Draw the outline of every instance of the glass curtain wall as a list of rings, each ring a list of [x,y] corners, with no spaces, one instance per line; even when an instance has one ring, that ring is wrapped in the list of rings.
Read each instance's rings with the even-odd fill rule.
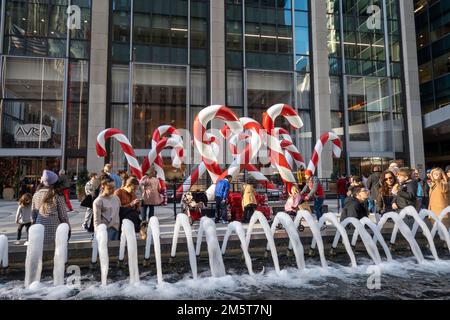
[[[448,22],[450,18],[450,1],[438,1],[414,0],[415,5],[418,55],[422,110],[424,114],[446,106],[450,103],[450,40],[450,26]]]
[[[1,115],[1,148],[9,154],[16,152],[10,150],[27,149],[37,158],[52,154],[65,157],[61,164],[71,176],[76,176],[84,169],[87,154],[88,90],[91,23],[91,0],[27,1],[7,0],[3,2],[5,10],[4,25],[3,43],[1,61],[2,66]],[[67,10],[70,5],[74,6],[74,22],[69,30]],[[18,152],[17,156],[24,156],[23,152]]]
[[[332,124],[338,134],[345,137],[347,151],[347,165],[350,158],[359,157],[366,155],[373,158],[377,158],[406,160],[407,154],[405,138],[404,102],[402,90],[401,56],[398,5],[398,0],[375,0],[371,1],[363,0],[356,1],[344,0],[327,0],[329,61],[330,67],[330,85],[332,112]],[[348,124],[348,131],[344,130],[346,120]],[[342,169],[342,163],[337,166]],[[355,167],[351,161],[351,168]]]
[[[225,0],[226,20],[226,59],[227,91],[227,105],[262,123],[262,113],[274,104],[281,103],[286,103],[297,109],[304,123],[304,127],[300,130],[292,130],[284,119],[278,120],[276,125],[289,129],[300,151],[308,161],[312,148],[311,108],[310,95],[310,73],[309,0],[244,0]]]
[[[138,156],[145,156],[150,147],[153,131],[162,125],[172,125],[179,129],[190,128],[190,108],[204,108],[208,104],[207,74],[209,62],[209,1],[201,0],[165,0],[147,1],[143,0],[125,1],[115,0],[112,5],[112,38],[111,93],[110,97],[111,105],[110,125],[123,131],[129,136]],[[126,169],[126,161],[118,144],[114,141],[111,145],[112,151],[112,164],[115,169]],[[170,165],[170,160],[163,154],[168,171]]]

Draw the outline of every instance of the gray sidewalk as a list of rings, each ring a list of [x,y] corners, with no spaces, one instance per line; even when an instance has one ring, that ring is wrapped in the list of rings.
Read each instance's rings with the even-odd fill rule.
[[[17,209],[17,202],[0,200],[0,234],[6,235],[11,242],[16,240],[17,225],[15,223],[15,217]],[[72,231],[70,242],[90,241],[92,234],[87,232],[81,227],[86,209],[80,206],[79,200],[71,200],[74,211],[69,213],[69,217]],[[173,204],[170,204],[164,207],[155,207],[155,215],[159,218],[161,233],[161,237],[169,237],[172,235],[174,227],[174,215]],[[329,211],[336,213],[337,211],[337,200],[326,200],[325,202],[329,207]],[[218,233],[225,233],[227,225],[217,224],[217,229]],[[26,232],[23,228],[22,237],[22,242],[26,241]],[[179,204],[177,207],[177,213],[181,212]],[[197,225],[194,225],[194,230],[198,229]]]

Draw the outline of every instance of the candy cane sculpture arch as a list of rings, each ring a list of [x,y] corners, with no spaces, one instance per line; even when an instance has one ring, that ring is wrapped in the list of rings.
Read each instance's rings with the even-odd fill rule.
[[[123,132],[118,129],[112,128],[102,130],[97,137],[96,147],[97,155],[100,157],[106,157],[106,140],[110,139],[115,139],[120,145],[124,153],[131,170],[131,173],[139,179],[143,178],[142,177],[142,172],[134,150],[131,144],[128,139]]]
[[[230,129],[233,134],[236,134],[243,131],[243,127],[239,119],[233,111],[225,106],[221,105],[214,105],[206,108],[201,111],[200,112],[195,119],[193,127],[194,143],[201,156],[204,163],[213,180],[213,183],[216,183],[218,177],[222,173],[218,170],[218,159],[211,145],[213,141],[206,133],[207,127],[210,121],[214,119],[222,119]],[[208,194],[208,198],[212,198],[212,194]]]
[[[304,173],[312,176],[315,172],[324,146],[330,139],[332,142],[332,153],[335,158],[339,158],[341,154],[342,150],[342,143],[340,139],[335,132],[328,132],[321,135],[321,136],[316,143],[312,156],[307,169]]]
[[[267,110],[263,117],[263,125],[267,133],[267,146],[269,150],[269,155],[272,163],[278,170],[282,179],[287,186],[288,193],[293,185],[297,182],[290,168],[290,166],[274,130],[276,120],[279,116],[283,116],[290,124],[290,125],[296,129],[300,129],[303,125],[302,120],[294,109],[288,105],[284,104],[276,104]]]

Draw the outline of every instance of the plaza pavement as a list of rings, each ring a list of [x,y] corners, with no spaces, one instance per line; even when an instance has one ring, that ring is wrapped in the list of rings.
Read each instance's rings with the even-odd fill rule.
[[[0,234],[6,235],[11,242],[16,240],[17,225],[15,223],[15,217],[17,209],[17,202],[0,200]],[[68,213],[72,230],[70,242],[76,242],[91,241],[92,234],[87,232],[81,227],[86,209],[80,206],[79,200],[71,200],[74,211]],[[161,233],[161,237],[172,237],[175,222],[173,204],[169,204],[168,206],[155,208],[155,215],[159,218]],[[337,212],[337,200],[326,200],[325,203],[329,208],[329,212]],[[227,225],[217,224],[217,234],[224,234],[227,228]],[[22,234],[22,244],[26,239],[26,232],[24,227]],[[256,234],[263,231],[259,226],[256,226],[255,230]],[[198,223],[195,223],[193,228],[194,234],[198,228]],[[180,206],[177,204],[177,213],[181,212]]]

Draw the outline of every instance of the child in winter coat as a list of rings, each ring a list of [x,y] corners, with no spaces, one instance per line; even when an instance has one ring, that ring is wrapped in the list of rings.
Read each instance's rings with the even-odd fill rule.
[[[31,210],[32,197],[30,193],[25,193],[19,200],[19,206],[17,211],[15,221],[17,225],[18,223],[17,236],[17,240],[14,244],[20,244],[21,236],[23,227],[25,227],[27,232],[27,239],[28,237],[28,231],[32,223]]]

